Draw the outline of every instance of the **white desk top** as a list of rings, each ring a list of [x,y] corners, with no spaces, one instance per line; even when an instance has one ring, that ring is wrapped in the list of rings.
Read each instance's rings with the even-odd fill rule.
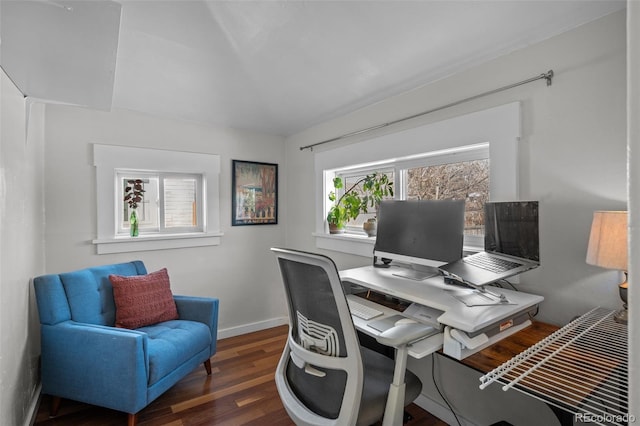
[[[441,276],[434,277],[421,281],[417,281],[392,275],[401,266],[392,266],[388,268],[375,268],[371,266],[357,268],[340,271],[340,276],[343,281],[351,282],[376,291],[440,310],[445,312],[437,319],[441,323],[469,333],[481,330],[513,316],[543,301],[544,297],[506,289],[496,288],[494,291],[505,295],[511,304],[469,307],[452,296],[456,293],[468,293],[472,291],[461,287],[445,284]]]

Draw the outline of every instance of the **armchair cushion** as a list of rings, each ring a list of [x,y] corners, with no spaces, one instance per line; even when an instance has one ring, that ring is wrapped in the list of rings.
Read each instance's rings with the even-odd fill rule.
[[[166,321],[178,319],[178,314],[171,290],[167,268],[157,271],[146,275],[128,276],[113,275],[108,276],[113,288],[114,301],[116,306],[115,323],[116,327],[133,329]]]
[[[108,277],[111,274],[131,276],[147,274],[144,264],[139,261],[106,265],[59,274],[53,274],[37,279],[46,283],[49,299],[44,297],[38,297],[38,305],[40,314],[46,324],[53,324],[70,319],[79,322],[100,325],[113,326],[115,319],[115,307],[112,286]],[[52,307],[50,300],[55,301],[56,305]]]
[[[199,322],[183,320],[174,320],[136,329],[146,334],[148,338],[149,374],[148,384],[152,385],[188,361],[195,355],[209,348],[212,338],[209,328],[204,324]]]

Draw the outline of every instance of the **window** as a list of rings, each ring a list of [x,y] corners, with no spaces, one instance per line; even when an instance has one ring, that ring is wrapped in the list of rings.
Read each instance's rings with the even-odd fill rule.
[[[467,210],[466,219],[465,245],[467,249],[479,249],[483,247],[482,228],[482,205],[487,201],[518,200],[518,147],[521,137],[521,104],[516,102],[489,109],[434,122],[428,122],[429,118],[424,118],[425,124],[416,127],[376,136],[364,141],[343,145],[335,149],[317,150],[314,154],[316,177],[316,215],[314,236],[318,248],[371,257],[374,239],[366,237],[365,232],[358,233],[358,224],[353,224],[352,232],[341,235],[329,235],[327,231],[326,214],[329,207],[328,194],[333,187],[332,180],[334,176],[364,175],[376,170],[390,170],[393,174],[395,198],[411,199],[448,196],[465,197]]]
[[[116,185],[118,193],[118,209],[119,213],[117,220],[118,235],[129,234],[129,225],[130,209],[128,203],[124,202],[125,189],[129,181],[140,180],[145,193],[143,200],[137,207],[137,212],[140,230],[146,233],[164,233],[199,232],[203,230],[202,208],[202,200],[203,178],[202,174],[191,174],[169,173],[121,170],[117,171]]]
[[[432,199],[430,200],[446,199],[465,200],[465,245],[475,246],[484,233],[484,203],[489,200],[489,181],[490,177],[489,160],[489,143],[472,145],[444,151],[423,153],[422,155],[391,160],[383,165],[357,169],[336,170],[328,173],[342,178],[345,184],[338,196],[353,187],[361,178],[376,171],[387,174],[395,187],[395,199],[410,200]],[[358,217],[347,224],[346,233],[363,234],[362,224],[376,213],[372,210],[365,214],[361,213]],[[327,208],[332,206],[328,203]]]
[[[484,236],[484,205],[489,199],[489,158],[482,158],[474,160],[410,168],[406,170],[405,189],[406,200],[419,200],[428,199],[435,200],[442,199],[465,200],[465,235]]]
[[[220,159],[219,155],[130,147],[94,144],[94,164],[96,168],[97,237],[93,242],[97,248],[98,254],[215,245],[220,244],[219,187]],[[129,237],[129,221],[130,213],[128,205],[123,199],[127,180],[141,180],[145,195],[137,210],[140,233],[137,237]]]

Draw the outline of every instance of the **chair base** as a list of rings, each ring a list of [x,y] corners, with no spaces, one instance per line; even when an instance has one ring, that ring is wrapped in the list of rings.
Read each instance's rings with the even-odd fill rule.
[[[407,411],[405,409],[403,417],[403,424],[405,424],[413,420],[413,416]]]
[[[387,398],[385,412],[382,423],[383,426],[399,426],[403,424],[405,391],[406,386],[403,382],[399,385],[392,383],[390,386]]]

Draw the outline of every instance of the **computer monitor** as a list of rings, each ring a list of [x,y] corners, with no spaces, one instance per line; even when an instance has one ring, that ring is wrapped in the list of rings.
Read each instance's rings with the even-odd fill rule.
[[[409,264],[414,269],[426,271],[461,258],[463,249],[465,204],[463,200],[426,200],[412,201],[384,200],[380,204],[377,214],[378,223],[376,240],[374,248],[374,266],[378,257],[388,264],[391,260]]]

